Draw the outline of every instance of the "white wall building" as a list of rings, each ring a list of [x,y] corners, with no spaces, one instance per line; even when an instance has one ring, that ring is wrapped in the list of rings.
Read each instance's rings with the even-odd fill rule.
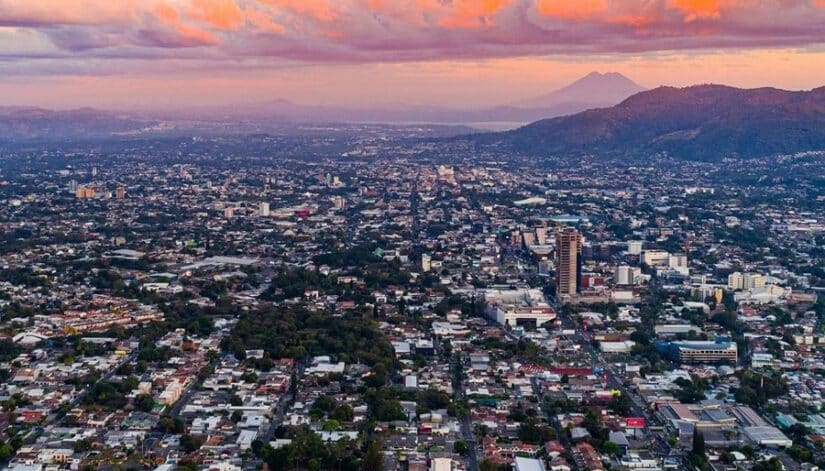
[[[641,269],[636,267],[631,267],[626,265],[622,265],[617,268],[616,277],[616,284],[621,285],[635,285],[639,283],[641,278]]]
[[[431,271],[431,256],[427,254],[422,254],[421,259],[421,267],[423,272],[427,272]]]
[[[487,306],[487,315],[502,325],[516,326],[520,322],[534,322],[536,326],[555,320],[556,314],[552,307],[548,304],[540,289],[488,289],[483,292]]]
[[[452,459],[448,458],[433,458],[430,467],[430,471],[452,471]]]
[[[667,251],[659,250],[647,250],[642,252],[641,259],[642,263],[646,264],[649,266],[667,266],[669,263],[670,255]]]
[[[764,276],[759,274],[734,272],[728,276],[728,288],[731,290],[747,290],[757,288],[762,288],[767,284]]]

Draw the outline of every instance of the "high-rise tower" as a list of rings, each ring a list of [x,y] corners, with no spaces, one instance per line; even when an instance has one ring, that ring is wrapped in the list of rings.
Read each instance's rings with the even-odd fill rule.
[[[582,241],[580,233],[575,228],[565,227],[559,227],[556,233],[556,270],[557,296],[574,295],[580,291],[581,259],[581,249]]]

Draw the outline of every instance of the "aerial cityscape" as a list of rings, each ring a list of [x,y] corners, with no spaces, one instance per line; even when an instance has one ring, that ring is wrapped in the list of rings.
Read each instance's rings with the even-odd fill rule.
[[[825,3],[821,1],[556,0],[0,0],[0,468],[15,471],[153,470],[266,471],[817,471],[825,468]]]

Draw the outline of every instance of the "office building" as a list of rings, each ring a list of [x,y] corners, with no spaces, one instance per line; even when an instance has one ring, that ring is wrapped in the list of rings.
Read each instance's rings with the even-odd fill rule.
[[[638,284],[641,276],[641,270],[636,267],[631,267],[626,265],[622,265],[617,268],[616,279],[616,285],[634,285]]]
[[[743,274],[739,272],[733,272],[728,277],[728,288],[735,291],[740,290],[747,290],[765,287],[765,277],[759,274],[749,273]]]
[[[94,188],[90,187],[81,186],[76,189],[75,193],[76,199],[87,199],[94,198],[95,194]]]
[[[269,217],[270,215],[270,206],[268,202],[261,202],[259,205],[259,215],[262,217]]]
[[[513,327],[526,324],[538,327],[545,323],[555,321],[556,313],[548,303],[540,289],[505,289],[489,288],[484,291],[484,299],[487,305],[487,315],[501,325],[505,325]]]
[[[737,344],[729,339],[720,337],[713,341],[679,341],[662,343],[657,345],[657,349],[663,353],[669,354],[672,358],[677,359],[683,363],[737,363],[738,353]]]
[[[539,245],[543,245],[547,243],[547,228],[545,227],[539,227],[535,229],[536,235],[536,240]]]
[[[687,267],[687,256],[684,254],[670,254],[668,258],[668,267],[675,270],[686,269]]]
[[[556,235],[556,270],[557,274],[556,279],[558,296],[569,296],[577,294],[580,290],[581,260],[581,253],[582,241],[581,234],[574,228],[564,227],[558,229]]]
[[[421,268],[423,272],[429,272],[431,269],[431,256],[427,254],[422,254],[421,259]]]
[[[641,255],[641,262],[649,266],[665,266],[669,265],[670,261],[670,255],[667,251],[659,250],[645,250]]]

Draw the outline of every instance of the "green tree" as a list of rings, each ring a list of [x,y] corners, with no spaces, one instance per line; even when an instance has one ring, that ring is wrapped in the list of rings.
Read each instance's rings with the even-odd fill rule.
[[[751,467],[752,471],[783,471],[784,468],[781,461],[778,458],[774,457],[772,459],[760,461],[754,464],[752,468]]]
[[[0,461],[6,461],[14,455],[15,451],[11,444],[0,441]]]
[[[168,416],[162,416],[159,420],[158,424],[158,428],[161,432],[171,434],[175,434],[182,433],[184,429],[184,423],[179,419]]]
[[[354,418],[354,411],[350,405],[345,404],[336,408],[329,417],[340,422],[351,422]]]
[[[632,411],[631,404],[631,400],[628,395],[624,394],[619,394],[612,399],[609,406],[616,414],[626,417],[630,415]]]
[[[202,445],[203,441],[200,437],[196,437],[189,434],[183,434],[180,439],[180,445],[182,450],[186,453],[191,453],[199,449]]]
[[[618,456],[621,451],[619,447],[614,443],[610,441],[605,441],[601,448],[601,452],[610,455]]]
[[[323,424],[322,429],[325,431],[330,432],[335,431],[341,428],[341,423],[336,420],[328,420]]]
[[[698,429],[694,428],[692,443],[692,449],[691,453],[695,456],[705,457],[705,442],[703,434]]]
[[[380,442],[377,440],[373,440],[368,446],[364,455],[363,462],[363,471],[381,471],[383,466],[384,456],[382,451]]]
[[[76,442],[73,447],[74,452],[79,453],[87,452],[92,449],[92,442],[88,439],[83,439]]]
[[[151,394],[140,394],[134,398],[134,406],[136,410],[144,412],[150,412],[153,410],[155,402]]]

